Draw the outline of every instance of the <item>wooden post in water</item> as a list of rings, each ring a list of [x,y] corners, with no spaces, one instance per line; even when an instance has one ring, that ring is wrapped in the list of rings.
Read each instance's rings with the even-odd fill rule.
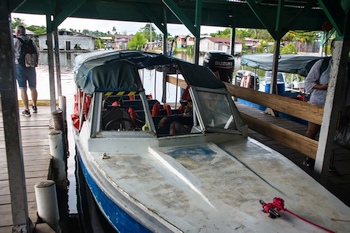
[[[59,109],[52,112],[53,127],[54,129],[62,132],[62,139],[64,151],[64,161],[66,165],[67,163],[67,158],[68,144],[67,131],[64,123],[63,116],[63,111]]]
[[[57,197],[56,191],[55,182],[51,180],[46,180],[48,181],[43,181],[36,184],[35,187],[35,193],[38,212],[38,216],[52,228],[56,233],[60,233],[61,231],[59,224],[59,215]]]

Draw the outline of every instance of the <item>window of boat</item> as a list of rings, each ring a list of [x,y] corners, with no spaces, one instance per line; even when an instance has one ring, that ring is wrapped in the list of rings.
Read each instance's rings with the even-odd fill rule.
[[[140,131],[145,123],[145,116],[142,101],[140,98],[139,94],[122,94],[124,95],[116,94],[109,94],[108,92],[103,95],[101,125],[101,129],[105,131],[113,130],[124,131]]]
[[[194,91],[198,97],[196,100],[202,121],[202,123],[205,129],[219,129],[224,130],[233,129],[237,129],[235,121],[235,117],[230,104],[231,98],[226,92],[222,91],[218,91],[216,92],[211,90],[209,91],[205,90],[201,90],[198,88]]]

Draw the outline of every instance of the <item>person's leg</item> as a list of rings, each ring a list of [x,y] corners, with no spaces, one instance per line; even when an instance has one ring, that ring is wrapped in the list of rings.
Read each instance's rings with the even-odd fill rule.
[[[26,110],[21,113],[26,116],[30,116],[29,108],[28,105],[27,86],[27,82],[25,70],[21,65],[16,65],[16,77],[18,85],[19,88],[21,93],[21,98],[25,109]]]
[[[314,124],[316,123],[309,122],[308,125],[308,129],[305,136],[307,137],[315,140],[316,137],[320,129],[320,125]]]
[[[29,111],[28,101],[27,90],[26,88],[22,88],[20,89],[21,93],[21,96],[22,100],[25,110],[28,110]]]
[[[32,104],[33,112],[36,113],[37,111],[37,99],[38,95],[36,87],[36,72],[35,68],[28,68],[28,84],[31,91]]]
[[[320,129],[320,125],[314,124],[316,123],[309,122],[308,125],[308,129],[305,136],[307,137],[315,140],[318,133],[319,133]],[[315,160],[311,158],[307,157],[306,158],[303,164],[311,168],[315,167],[314,166]]]
[[[33,104],[33,106],[37,106],[37,97],[38,93],[37,95],[37,89],[35,88],[30,88],[31,92],[31,96]]]

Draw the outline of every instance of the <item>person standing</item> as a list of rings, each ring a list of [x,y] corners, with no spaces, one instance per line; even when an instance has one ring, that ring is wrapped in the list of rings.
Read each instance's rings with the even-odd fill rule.
[[[316,62],[312,67],[305,80],[305,92],[310,94],[309,103],[321,106],[324,106],[325,104],[327,94],[328,84],[330,76],[331,65],[332,63],[332,58],[328,61],[325,59],[321,59]],[[308,128],[305,136],[314,140],[315,140],[317,135],[320,131],[321,126],[312,122],[308,122]],[[313,169],[315,161],[314,159],[307,157],[303,163],[303,164]],[[331,54],[333,53],[334,45],[334,39],[331,43]]]
[[[35,44],[31,39],[27,37],[25,27],[21,25],[16,27],[15,33],[16,37],[14,39],[14,50],[16,69],[16,77],[17,81],[21,94],[22,101],[24,106],[24,110],[21,114],[30,118],[31,114],[29,108],[28,98],[27,91],[27,83],[31,91],[32,107],[33,113],[37,113],[37,97],[38,95],[36,87],[36,69],[38,56],[38,52],[37,48]],[[35,53],[32,59],[27,57],[23,58],[22,48],[22,44],[28,41],[34,45],[35,50],[36,54]],[[24,62],[20,61],[24,59],[25,60]]]

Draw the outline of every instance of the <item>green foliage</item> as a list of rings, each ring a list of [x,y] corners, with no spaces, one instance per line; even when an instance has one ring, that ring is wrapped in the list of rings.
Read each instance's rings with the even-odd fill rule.
[[[266,41],[262,40],[260,40],[260,45],[257,49],[257,52],[260,53],[265,53],[267,48],[269,47],[268,43]]]
[[[102,39],[98,38],[94,40],[94,42],[95,48],[99,49],[103,48],[103,44]]]
[[[320,33],[316,31],[307,32],[305,31],[290,31],[286,33],[282,39],[282,41],[288,41],[293,42],[297,41],[302,42],[311,43],[316,40],[320,38]]]
[[[27,29],[34,32],[34,35],[37,36],[46,34],[46,27],[44,26],[40,26],[30,25],[32,26],[28,26]]]
[[[141,33],[146,40],[150,42],[156,40],[158,36],[157,35],[155,31],[155,28],[150,24],[146,24],[144,27],[140,28],[139,32]],[[151,32],[153,33],[150,33]]]
[[[186,50],[186,54],[194,54],[194,46],[192,45],[188,46],[187,46]]]
[[[127,48],[131,50],[141,50],[146,43],[147,43],[147,39],[143,36],[141,32],[137,32],[134,37],[134,38],[129,41]]]
[[[211,33],[210,36],[213,37],[228,38],[230,38],[231,33],[231,29],[229,28],[224,29],[226,30],[220,31],[220,30],[215,33]]]
[[[246,37],[256,39],[263,40],[268,42],[273,41],[273,39],[267,30],[263,29],[237,29],[235,30],[236,38],[237,38],[243,41]]]
[[[14,16],[14,21],[12,23],[12,28],[15,29],[18,25],[22,25],[26,27],[26,24],[25,24],[23,19],[15,17]]]
[[[297,54],[297,50],[294,44],[290,43],[288,44],[281,49],[281,54]]]

